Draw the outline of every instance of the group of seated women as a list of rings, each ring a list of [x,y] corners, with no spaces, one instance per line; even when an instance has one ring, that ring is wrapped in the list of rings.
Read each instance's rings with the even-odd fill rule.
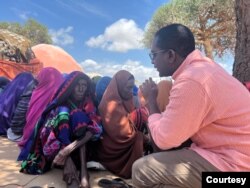
[[[20,172],[31,174],[42,174],[54,167],[63,168],[63,179],[69,187],[90,187],[87,169],[86,162],[94,160],[100,162],[106,169],[123,178],[130,178],[132,165],[134,161],[145,155],[150,147],[150,137],[147,130],[147,120],[148,116],[147,105],[138,91],[135,85],[135,78],[130,72],[123,70],[118,71],[112,78],[107,76],[90,79],[85,73],[77,71],[64,75],[52,67],[48,67],[41,70],[39,74],[35,77],[28,73],[22,73],[13,80],[7,84],[0,94],[0,134],[5,135],[19,135],[17,142],[21,150],[18,159],[22,161]],[[171,81],[164,80],[159,83],[158,104],[162,112],[169,101],[167,101],[171,85]]]

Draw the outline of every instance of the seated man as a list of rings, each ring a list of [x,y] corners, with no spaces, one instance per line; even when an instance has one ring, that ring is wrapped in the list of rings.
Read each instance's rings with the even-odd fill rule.
[[[185,187],[194,188],[201,187],[201,173],[205,171],[250,171],[250,142],[249,138],[250,130],[250,95],[244,85],[230,75],[222,68],[211,60],[203,56],[199,50],[195,50],[195,42],[193,34],[186,26],[179,24],[171,24],[157,31],[153,41],[150,55],[152,62],[159,72],[159,76],[172,76],[174,80],[169,99],[169,103],[166,107],[165,111],[161,113],[157,105],[156,98],[158,91],[157,85],[150,78],[139,88],[148,104],[149,113],[148,126],[153,140],[157,147],[163,150],[167,150],[179,146],[186,140],[190,138],[193,142],[191,147],[155,153],[144,157],[138,160],[133,164],[132,173],[132,180],[135,187]]]

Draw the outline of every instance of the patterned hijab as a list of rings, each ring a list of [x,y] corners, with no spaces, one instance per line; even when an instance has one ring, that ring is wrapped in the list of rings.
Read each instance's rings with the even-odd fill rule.
[[[58,89],[52,98],[51,102],[48,104],[46,108],[43,112],[41,117],[39,121],[39,124],[41,124],[41,122],[44,122],[47,115],[51,110],[61,105],[66,104],[73,90],[78,83],[79,78],[80,79],[83,79],[87,81],[87,85],[88,87],[85,94],[85,98],[91,96],[91,81],[89,77],[85,74],[82,72],[78,71],[74,71],[67,75],[67,77]]]
[[[89,89],[90,87],[90,83],[91,83],[90,79],[87,75],[82,72],[78,71],[73,71],[75,72],[70,73],[61,85],[54,95],[51,102],[46,107],[37,123],[35,128],[28,140],[22,149],[17,160],[24,160],[27,158],[27,154],[35,147],[35,143],[38,135],[46,120],[48,114],[54,109],[61,105],[65,104],[68,100],[73,90],[78,82],[79,79],[82,79],[87,80],[87,83]],[[90,95],[88,89],[87,90],[85,94],[85,98]]]
[[[47,105],[51,100],[55,93],[58,89],[64,80],[62,74],[56,69],[52,67],[47,67],[42,69],[39,73],[37,77],[38,84],[34,91],[33,91],[29,105],[29,106],[26,117],[26,124],[23,131],[23,135],[22,140],[17,144],[21,147],[26,143],[34,128],[39,118]]]

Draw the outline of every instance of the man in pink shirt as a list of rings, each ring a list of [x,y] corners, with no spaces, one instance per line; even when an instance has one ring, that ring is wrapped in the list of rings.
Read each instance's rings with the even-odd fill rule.
[[[195,42],[193,34],[187,27],[180,24],[171,24],[161,29],[156,33],[152,44],[150,56],[155,67],[158,71],[160,77],[167,76],[172,76],[174,83],[171,90],[168,104],[165,111],[161,113],[158,108],[156,100],[158,90],[156,85],[151,78],[143,83],[140,89],[144,97],[148,104],[149,115],[148,124],[152,140],[157,147],[164,151],[146,156],[138,160],[133,164],[132,173],[132,180],[135,187],[188,187],[192,188],[201,187],[201,173],[215,171],[250,171],[250,96],[248,90],[240,82],[230,75],[221,67],[210,59],[203,56],[200,51],[195,50]],[[177,150],[168,150],[179,146],[188,139],[192,139],[192,144],[190,147]]]

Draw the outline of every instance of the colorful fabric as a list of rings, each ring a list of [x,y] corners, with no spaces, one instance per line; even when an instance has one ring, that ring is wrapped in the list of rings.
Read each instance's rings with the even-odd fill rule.
[[[46,67],[41,70],[38,75],[36,79],[38,83],[37,87],[33,90],[28,109],[26,117],[26,123],[23,129],[23,135],[22,140],[17,144],[21,147],[23,147],[32,133],[33,129],[34,129],[37,122],[48,103],[51,101],[53,96],[64,80],[62,74],[56,69],[52,67]]]
[[[190,137],[193,142],[190,149],[192,149],[221,171],[250,171],[250,141],[249,137],[250,133],[250,97],[249,92],[242,83],[230,75],[219,65],[211,60],[203,56],[198,49],[189,54],[182,64],[173,75],[174,83],[170,93],[170,100],[164,112],[160,114],[153,114],[149,116],[149,128],[154,141],[162,149],[167,149],[178,146]]]
[[[148,111],[146,107],[141,107],[141,108],[133,110],[129,115],[131,121],[135,126],[138,131],[145,132],[147,120],[149,115]]]
[[[47,106],[40,119],[33,134],[33,138],[28,141],[20,155],[19,158],[24,160],[21,167],[21,172],[32,174],[40,174],[45,172],[50,169],[48,167],[52,162],[59,150],[63,148],[75,140],[85,135],[86,130],[90,131],[96,136],[101,134],[102,130],[100,123],[100,118],[96,114],[96,110],[90,97],[91,94],[89,90],[90,88],[90,80],[88,76],[83,73],[78,71],[75,71],[70,74],[60,87],[53,98],[53,101]],[[88,88],[85,95],[81,105],[77,106],[70,101],[69,98],[79,79],[83,79],[87,81]],[[27,156],[27,151],[29,151],[29,155]],[[26,148],[31,146],[31,148]],[[35,164],[34,159],[36,162]]]
[[[100,103],[99,108],[104,128],[103,139],[100,140],[100,145],[98,149],[98,156],[100,161],[107,169],[111,171],[115,174],[122,177],[127,178],[131,177],[131,168],[134,161],[143,156],[143,142],[144,136],[142,132],[138,131],[138,127],[133,120],[137,119],[137,122],[140,122],[140,117],[133,118],[129,115],[132,113],[132,116],[137,116],[137,110],[134,115],[132,112],[135,110],[133,102],[133,98],[126,101],[121,98],[120,93],[121,89],[126,85],[129,79],[132,75],[128,71],[122,70],[115,74],[108,86],[104,94]]]
[[[70,138],[70,128],[68,123],[69,121],[69,113],[70,109],[66,107],[62,106],[60,106],[51,112],[48,119],[47,120],[44,127],[42,129],[40,134],[40,138],[42,142],[43,153],[47,160],[53,160],[54,158],[61,148],[71,143]]]
[[[19,100],[21,95],[24,91],[26,87],[29,83],[31,81],[34,79],[31,73],[27,73],[25,72],[17,75],[14,80],[13,80],[7,85],[5,89],[0,95],[0,135],[6,135],[7,131],[7,130],[10,126],[10,122],[12,118]]]

